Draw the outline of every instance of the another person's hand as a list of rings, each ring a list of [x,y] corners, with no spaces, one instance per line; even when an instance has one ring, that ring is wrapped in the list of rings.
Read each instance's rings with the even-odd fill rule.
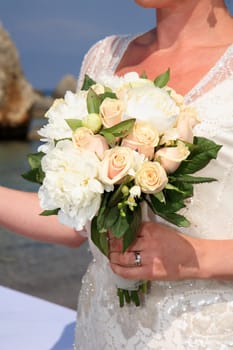
[[[110,242],[110,252],[109,257],[112,270],[117,274],[128,279],[161,280],[168,280],[172,281],[193,278],[203,278],[199,260],[203,260],[204,255],[204,251],[203,247],[205,240],[198,239],[183,235],[178,231],[171,227],[153,222],[143,222],[137,239],[124,254],[122,251],[122,242],[111,237]],[[138,264],[135,263],[135,257],[138,257],[138,253],[140,254]]]

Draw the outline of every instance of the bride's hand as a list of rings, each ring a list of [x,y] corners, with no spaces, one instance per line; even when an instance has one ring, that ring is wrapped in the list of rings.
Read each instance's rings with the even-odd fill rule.
[[[122,245],[120,240],[110,239],[110,252],[109,257],[112,270],[117,274],[128,279],[161,280],[178,280],[192,278],[203,278],[200,266],[200,262],[204,257],[204,252],[202,240],[183,235],[176,230],[168,226],[152,222],[144,222],[141,227],[137,239],[124,254],[121,252]],[[136,257],[139,259],[138,264],[136,264]]]

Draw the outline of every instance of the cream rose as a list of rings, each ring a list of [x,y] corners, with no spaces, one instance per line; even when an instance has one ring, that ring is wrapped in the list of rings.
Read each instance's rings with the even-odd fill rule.
[[[98,159],[102,159],[105,151],[108,149],[108,145],[104,137],[100,135],[94,135],[92,131],[89,129],[85,127],[81,127],[77,129],[76,129],[72,136],[72,141],[76,148],[79,148],[94,152],[100,158]]]
[[[190,107],[185,107],[181,112],[177,120],[176,124],[176,128],[178,132],[178,138],[183,141],[185,141],[191,143],[193,142],[193,129],[200,121],[197,111],[194,108]]]
[[[100,106],[100,113],[102,117],[102,121],[104,126],[108,128],[113,126],[117,124],[122,121],[123,109],[123,105],[122,101],[115,99],[110,98],[106,97]]]
[[[180,106],[184,105],[184,97],[180,94],[179,94],[173,89],[167,86],[166,88],[165,86],[166,92],[167,90],[170,96],[175,102],[178,106]]]
[[[176,121],[175,127],[167,130],[168,131],[165,131],[160,140],[160,144],[162,145],[164,144],[168,146],[172,144],[173,141],[178,140],[178,139],[186,142],[193,143],[193,129],[199,122],[200,124],[200,118],[199,120],[198,115],[195,109],[191,107],[184,107],[181,112]]]
[[[167,173],[172,173],[179,167],[180,163],[188,157],[190,153],[188,147],[181,141],[177,141],[177,146],[173,147],[164,147],[158,150],[155,155],[155,159],[157,159],[160,163]]]
[[[104,157],[100,165],[99,175],[102,182],[106,184],[111,185],[122,182],[126,175],[131,173],[134,168],[135,159],[134,154],[132,150],[126,147],[116,147],[109,150],[105,151]]]
[[[158,145],[159,141],[159,134],[156,128],[151,125],[151,124],[144,122],[136,122],[132,131],[127,137],[123,139],[122,144],[122,146],[128,147],[139,152],[139,153],[143,154],[149,159],[153,159],[154,155],[154,148]]]
[[[160,163],[155,161],[153,162],[148,162],[150,161],[143,163],[136,173],[135,180],[136,185],[140,186],[142,191],[142,192],[150,194],[157,193],[161,191],[167,185],[168,181],[167,175],[164,169],[160,164]]]

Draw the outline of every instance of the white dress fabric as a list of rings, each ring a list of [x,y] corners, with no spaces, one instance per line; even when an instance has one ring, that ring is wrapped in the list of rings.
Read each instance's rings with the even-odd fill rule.
[[[118,350],[122,349],[133,350],[225,350],[233,349],[233,282],[212,280],[191,280],[175,282],[152,282],[151,290],[141,307],[129,306],[119,308],[112,273],[105,258],[90,241],[90,245],[94,258],[83,279],[78,306],[78,315],[75,342],[75,350]],[[205,136],[224,146],[220,150],[217,160],[213,160],[207,167],[199,173],[203,176],[216,177],[219,181],[207,184],[195,185],[194,195],[184,210],[184,215],[192,222],[191,227],[182,230],[184,234],[207,239],[233,239],[233,213],[232,209],[233,187],[233,44],[225,52],[215,65],[201,81],[185,96],[187,102],[194,105],[199,111],[202,121],[195,129],[195,133],[200,136]],[[80,87],[85,72],[96,80],[99,73],[104,70],[114,73],[133,36],[110,36],[94,45],[86,55],[81,70],[79,85]]]

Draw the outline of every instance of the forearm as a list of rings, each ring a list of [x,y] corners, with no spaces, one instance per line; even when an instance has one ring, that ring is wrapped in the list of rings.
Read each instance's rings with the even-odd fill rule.
[[[197,278],[206,279],[212,279],[233,280],[233,240],[216,240],[198,239],[194,239],[190,238],[188,239],[193,246],[195,250],[198,263],[196,267],[193,271],[193,276]],[[186,272],[188,273],[188,269]]]
[[[53,243],[60,244],[72,247],[76,247],[82,244],[86,239],[73,229],[60,224],[56,216],[40,216],[41,210],[39,203],[37,193],[24,192],[1,187],[0,188],[0,226],[3,226],[11,231],[35,240]]]

